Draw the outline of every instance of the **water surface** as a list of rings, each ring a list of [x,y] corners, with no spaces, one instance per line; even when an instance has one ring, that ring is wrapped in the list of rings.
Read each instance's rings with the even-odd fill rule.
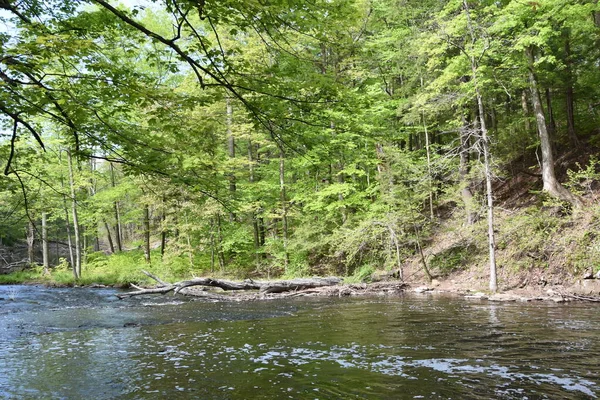
[[[410,296],[387,298],[302,299],[237,303],[214,303],[170,296],[141,297],[119,301],[113,289],[56,289],[26,286],[0,286],[0,398],[131,399],[189,398],[210,399],[466,399],[564,399],[583,399],[600,397],[600,308],[594,304],[498,303],[439,296]]]

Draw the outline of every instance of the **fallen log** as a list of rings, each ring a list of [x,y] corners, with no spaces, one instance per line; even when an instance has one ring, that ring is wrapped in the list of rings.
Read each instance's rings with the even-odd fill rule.
[[[583,296],[570,293],[559,292],[560,295],[564,298],[569,298],[582,301],[591,302],[600,302],[600,297],[592,296]]]
[[[191,292],[185,289],[196,286],[213,287],[219,288],[225,291],[258,291],[260,295],[274,294],[295,291],[338,285],[343,281],[339,278],[335,277],[321,278],[304,278],[291,280],[273,281],[255,281],[250,279],[239,282],[235,281],[207,278],[196,278],[189,280],[172,283],[165,282],[154,275],[146,271],[141,271],[146,275],[158,282],[158,287],[152,288],[142,288],[134,285],[130,285],[137,290],[129,292],[117,294],[118,299],[122,299],[140,295],[165,294],[171,292],[189,295],[195,295],[215,299],[226,299],[231,296],[216,294],[207,294]]]

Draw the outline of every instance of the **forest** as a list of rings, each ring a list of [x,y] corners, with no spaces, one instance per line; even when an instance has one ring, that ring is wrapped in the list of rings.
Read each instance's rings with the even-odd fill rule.
[[[429,280],[467,272],[485,281],[494,292],[514,279],[529,279],[530,284],[595,274],[600,267],[600,208],[598,204],[600,125],[600,5],[597,0],[480,1],[458,0],[163,0],[131,1],[87,0],[0,0],[0,158],[4,172],[0,180],[0,263],[17,271],[12,279],[113,283],[145,282],[143,269],[170,280],[202,276],[286,278],[336,275],[359,283],[381,270],[404,280],[419,276]]]

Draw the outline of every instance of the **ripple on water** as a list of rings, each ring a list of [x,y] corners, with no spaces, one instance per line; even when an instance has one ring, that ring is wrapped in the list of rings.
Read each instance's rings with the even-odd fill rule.
[[[547,306],[516,305],[488,307],[456,300],[403,298],[394,300],[363,300],[249,303],[240,305],[188,302],[152,307],[139,302],[125,308],[119,303],[90,307],[83,312],[64,308],[42,314],[29,311],[0,315],[0,332],[16,333],[0,338],[0,398],[158,398],[182,396],[207,399],[286,398],[326,399],[343,398],[514,398],[593,398],[599,395],[598,383],[600,346],[595,338],[600,325],[597,312],[582,308],[561,309]],[[27,331],[12,325],[16,323],[35,327]]]

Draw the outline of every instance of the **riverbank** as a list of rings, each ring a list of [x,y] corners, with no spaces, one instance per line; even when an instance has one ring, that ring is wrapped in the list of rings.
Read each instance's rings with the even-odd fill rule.
[[[339,279],[340,283],[335,285],[298,290],[293,290],[275,294],[271,293],[267,294],[249,291],[241,291],[236,294],[225,294],[220,288],[186,287],[180,294],[203,297],[212,300],[221,300],[240,301],[307,296],[330,297],[363,296],[397,296],[409,293],[421,295],[454,295],[470,299],[507,302],[514,301],[528,302],[533,301],[551,301],[557,303],[573,301],[600,301],[600,279],[580,279],[568,284],[550,283],[534,279],[535,274],[526,277],[520,276],[520,284],[508,288],[505,281],[498,293],[490,293],[486,288],[485,274],[478,274],[470,269],[428,281],[416,271],[410,271],[413,279],[402,281],[393,278],[378,282],[350,282]],[[49,287],[74,287],[103,288],[110,287],[122,289],[134,287],[148,289],[156,287],[154,280],[148,279],[143,282],[116,282],[92,276],[76,281],[72,277],[66,278],[58,270],[46,275],[35,269],[0,276],[0,284],[12,284],[41,285]]]
[[[313,276],[339,276],[345,273],[346,292],[379,292],[379,285],[367,285],[370,289],[358,289],[364,283],[401,276],[412,289],[426,287],[428,292],[437,291],[454,293],[471,296],[475,293],[483,293],[487,296],[489,277],[487,222],[481,219],[470,225],[465,223],[464,212],[459,203],[449,200],[436,209],[436,219],[423,231],[419,243],[407,242],[402,249],[406,258],[389,261],[387,265],[370,263],[349,267],[333,256],[336,262],[315,260],[315,264],[302,267],[291,266],[284,277],[282,268],[250,265],[233,269],[232,274],[222,274],[201,262],[192,262],[186,257],[161,257],[158,249],[153,250],[151,265],[146,262],[143,251],[137,248],[112,254],[101,252],[87,253],[81,279],[75,280],[67,262],[63,258],[59,265],[51,267],[49,274],[44,274],[41,266],[0,276],[0,284],[39,284],[51,286],[90,286],[99,285],[122,288],[133,284],[149,288],[156,283],[140,271],[146,270],[168,282],[175,282],[199,276],[227,279],[264,279],[268,278],[289,279]],[[539,180],[525,174],[519,174],[509,180],[496,182],[497,203],[495,219],[498,292],[510,296],[529,298],[553,297],[555,293],[566,293],[582,297],[596,297],[600,295],[600,223],[600,190],[591,190],[585,195],[586,205],[583,209],[571,209],[538,193]],[[264,261],[277,264],[275,259]]]

